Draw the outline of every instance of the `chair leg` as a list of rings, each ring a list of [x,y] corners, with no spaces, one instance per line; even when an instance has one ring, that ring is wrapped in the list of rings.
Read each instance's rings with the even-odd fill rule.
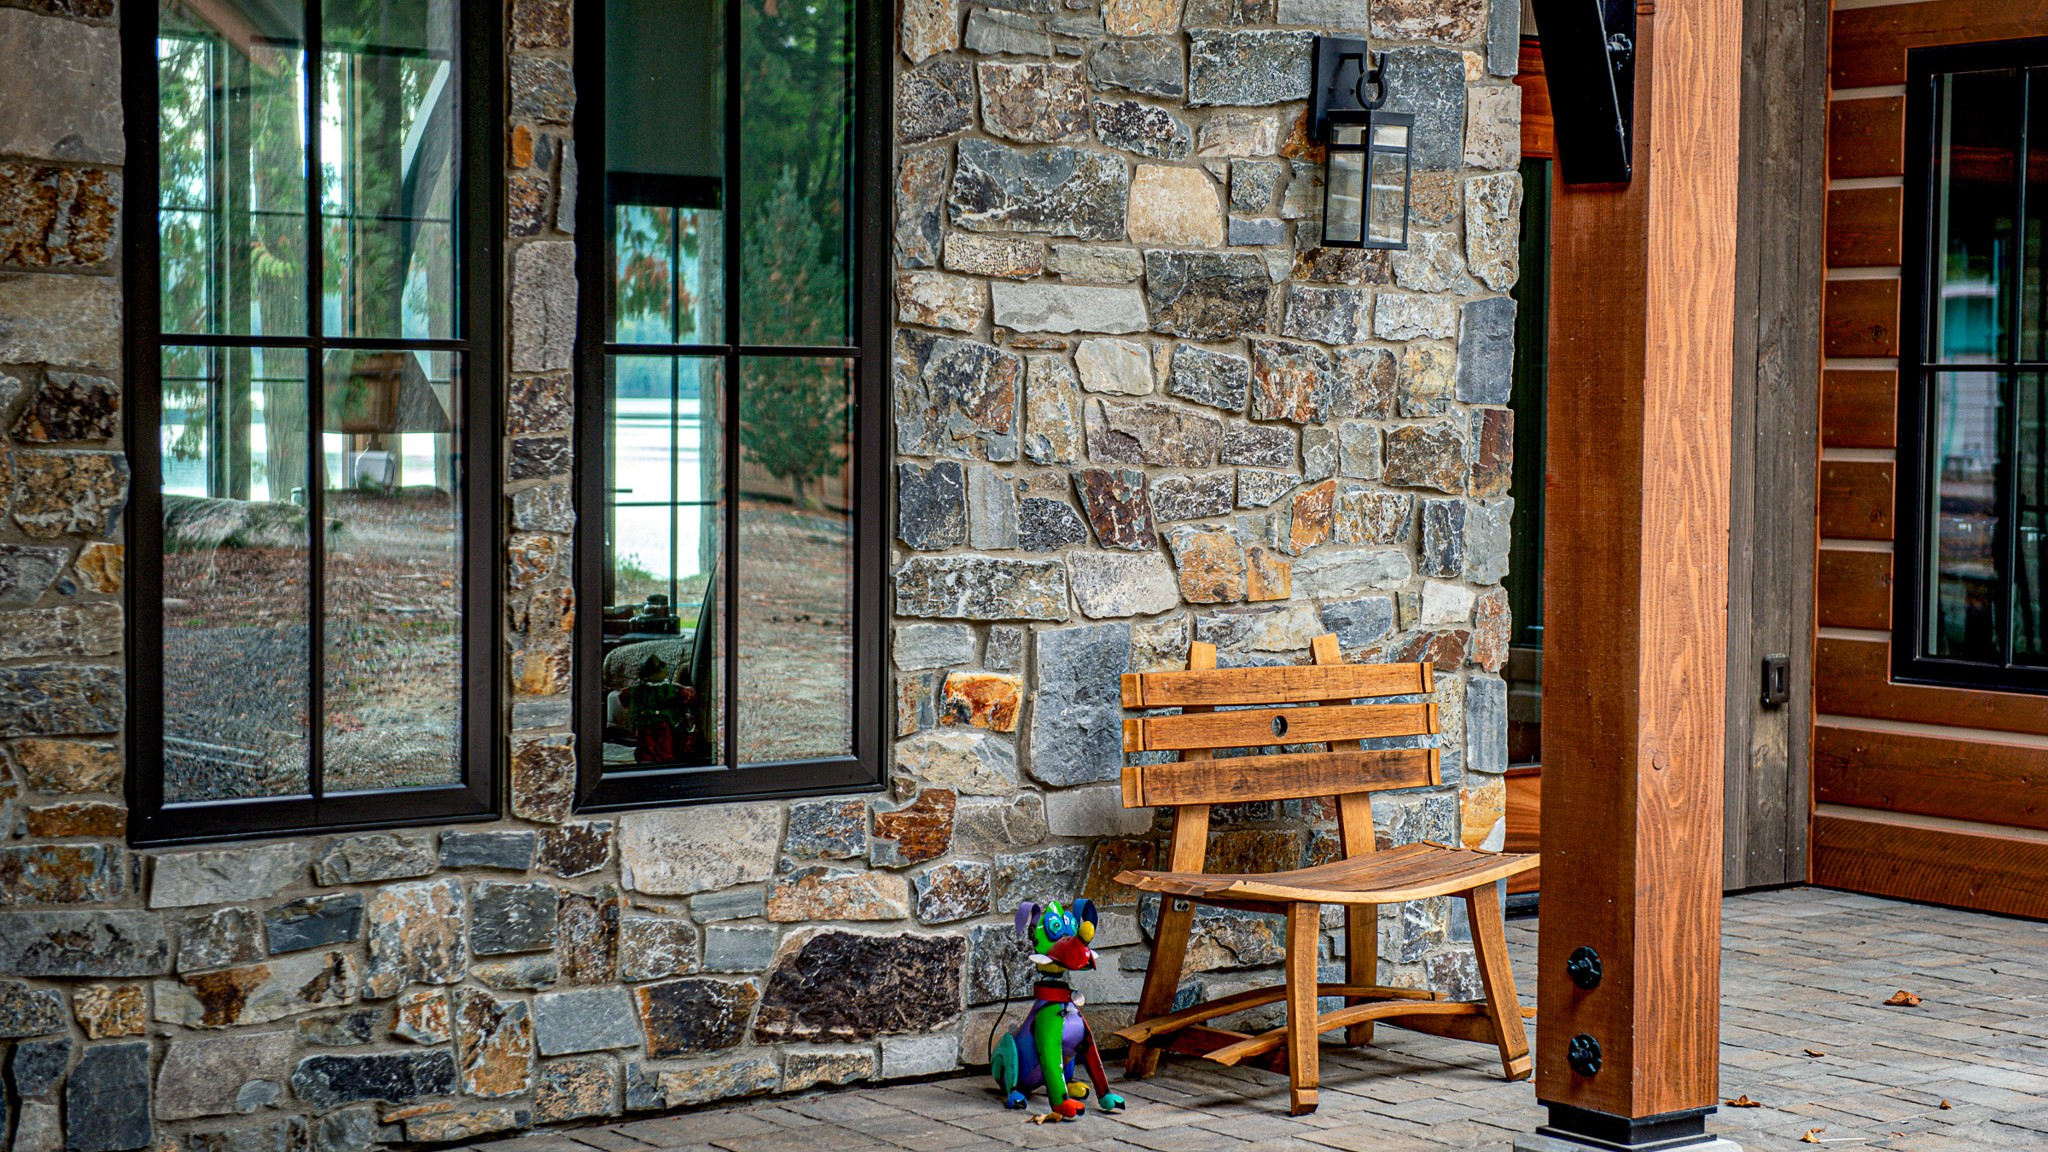
[[[1527,1079],[1532,1071],[1528,1040],[1509,961],[1498,887],[1492,882],[1464,893],[1473,942],[1486,996],[1486,1012],[1496,1038],[1507,1081]]]
[[[1171,1012],[1182,974],[1194,913],[1193,904],[1162,896],[1162,906],[1140,1001],[1133,1020],[1142,1022]],[[1153,1043],[1133,1043],[1128,1046],[1125,1074],[1132,1078],[1147,1078],[1156,1071],[1160,1056],[1160,1049]]]
[[[1320,906],[1312,903],[1296,903],[1289,906],[1287,926],[1286,967],[1288,1018],[1288,1064],[1290,1083],[1290,1114],[1297,1115],[1311,1113],[1317,1108],[1319,1079],[1318,1008],[1318,954],[1320,938]]]
[[[1346,969],[1348,982],[1355,985],[1378,985],[1377,930],[1379,909],[1377,905],[1354,905],[1346,908],[1347,933],[1346,938]],[[1373,1038],[1373,1023],[1368,1021],[1348,1026],[1346,1033],[1347,1043],[1354,1047],[1370,1046]],[[1362,1003],[1362,998],[1348,998],[1347,1004]]]

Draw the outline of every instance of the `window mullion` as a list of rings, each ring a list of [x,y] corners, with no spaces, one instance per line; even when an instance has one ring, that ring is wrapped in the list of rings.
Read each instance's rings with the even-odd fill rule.
[[[304,368],[306,380],[306,467],[305,494],[308,530],[307,635],[308,666],[307,769],[308,790],[317,811],[325,797],[324,768],[326,560],[324,446],[324,233],[321,219],[323,187],[320,97],[324,58],[321,0],[305,0],[306,170],[307,225],[306,236],[306,329],[309,341]]]
[[[745,207],[741,191],[742,151],[742,103],[744,56],[744,9],[737,0],[726,0],[725,9],[724,141],[722,153],[725,186],[722,198],[724,261],[724,329],[728,350],[724,356],[725,378],[722,395],[721,467],[725,517],[723,550],[725,558],[722,586],[725,681],[722,690],[724,762],[731,769],[739,768],[737,717],[739,646],[740,523],[739,508],[740,394],[743,367],[738,352],[746,319],[740,311]]]

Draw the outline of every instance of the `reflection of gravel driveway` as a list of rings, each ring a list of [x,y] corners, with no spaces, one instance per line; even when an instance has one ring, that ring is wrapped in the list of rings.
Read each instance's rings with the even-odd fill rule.
[[[739,667],[738,726],[741,764],[850,754],[852,705],[851,524],[844,514],[798,510],[784,505],[742,502],[738,598]]]

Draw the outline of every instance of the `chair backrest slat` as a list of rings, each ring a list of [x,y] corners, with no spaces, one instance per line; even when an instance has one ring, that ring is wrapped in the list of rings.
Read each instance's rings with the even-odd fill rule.
[[[1341,699],[1350,700],[1387,696],[1428,694],[1434,691],[1431,662],[1395,664],[1315,665],[1230,669],[1210,669],[1124,674],[1121,679],[1122,703],[1128,709],[1205,705],[1222,706],[1303,703]]]
[[[1209,759],[1130,767],[1124,771],[1125,807],[1239,803],[1342,794],[1352,792],[1430,786],[1441,782],[1439,751],[1435,749],[1389,749]]]
[[[1189,670],[1125,675],[1120,686],[1128,709],[1181,708],[1181,713],[1126,719],[1124,730],[1125,752],[1178,751],[1178,762],[1127,765],[1121,774],[1125,807],[1172,806],[1177,808],[1175,837],[1176,871],[1200,870],[1208,804],[1334,796],[1359,826],[1346,832],[1346,855],[1371,851],[1369,792],[1440,784],[1440,755],[1434,748],[1361,749],[1361,739],[1430,735],[1440,731],[1435,702],[1356,704],[1355,700],[1431,694],[1435,671],[1430,663],[1342,665],[1334,636],[1315,638],[1316,665],[1217,670],[1212,645],[1191,645]],[[1324,744],[1328,751],[1213,757],[1212,750]]]
[[[1436,703],[1320,706],[1277,709],[1254,709],[1127,719],[1124,724],[1126,752],[1254,747],[1435,734],[1438,730]]]

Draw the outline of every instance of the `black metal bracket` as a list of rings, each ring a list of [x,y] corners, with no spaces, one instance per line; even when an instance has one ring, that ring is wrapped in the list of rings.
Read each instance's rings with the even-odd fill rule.
[[[1566,184],[1625,183],[1631,179],[1632,165],[1636,14],[1636,0],[1532,0],[1554,116],[1557,154],[1561,178]]]
[[[1581,1033],[1571,1038],[1568,1045],[1567,1062],[1575,1073],[1582,1076],[1590,1077],[1598,1074],[1602,1066],[1602,1050],[1598,1040],[1589,1034]]]
[[[1790,663],[1788,654],[1772,653],[1762,657],[1760,704],[1764,709],[1776,709],[1784,707],[1790,701]]]
[[[1566,972],[1574,984],[1582,990],[1592,990],[1601,983],[1603,972],[1602,961],[1597,951],[1587,946],[1580,946],[1571,953],[1566,963]]]
[[[1309,129],[1311,140],[1328,140],[1328,119],[1331,112],[1361,112],[1378,110],[1385,102],[1388,94],[1384,77],[1385,53],[1372,53],[1365,39],[1317,36],[1314,46]]]

